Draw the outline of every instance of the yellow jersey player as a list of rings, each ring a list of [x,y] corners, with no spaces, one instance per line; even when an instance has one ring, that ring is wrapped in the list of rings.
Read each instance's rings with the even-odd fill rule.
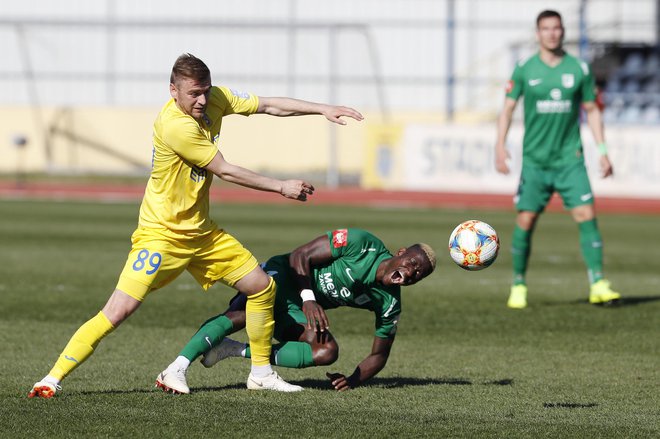
[[[203,61],[189,54],[183,54],[175,61],[170,78],[170,99],[161,110],[154,124],[152,171],[141,207],[138,226],[132,236],[132,247],[114,292],[100,312],[81,326],[73,335],[47,376],[34,385],[28,396],[50,398],[60,389],[60,382],[92,354],[100,341],[134,312],[151,292],[168,284],[186,269],[206,291],[218,280],[247,295],[246,316],[246,329],[252,348],[252,367],[248,378],[249,388],[283,391],[297,391],[303,389],[281,379],[270,366],[271,340],[274,328],[273,309],[276,287],[272,278],[261,269],[252,254],[231,235],[217,226],[209,216],[209,189],[214,174],[224,180],[258,190],[276,192],[287,198],[303,201],[314,192],[313,186],[302,180],[280,180],[264,176],[225,161],[217,146],[223,117],[227,115],[263,113],[278,116],[321,114],[331,121],[343,125],[342,116],[362,120],[362,115],[354,109],[286,98],[267,98],[212,85],[210,71]],[[169,371],[165,370],[157,377],[157,386],[178,391],[170,386]]]

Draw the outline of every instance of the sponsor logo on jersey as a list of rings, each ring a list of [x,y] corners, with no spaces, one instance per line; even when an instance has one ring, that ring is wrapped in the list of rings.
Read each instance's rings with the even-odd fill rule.
[[[529,86],[534,87],[542,83],[543,79],[541,78],[537,78],[539,79],[530,79],[528,82]]]
[[[345,271],[347,275],[351,280],[353,282],[355,282],[355,279],[352,277],[351,272],[351,268],[346,268]]]
[[[561,81],[562,79],[562,86],[565,88],[572,88],[575,84],[575,78],[573,74],[562,74]]]
[[[319,285],[323,293],[329,294],[333,297],[338,297],[336,289],[333,278],[331,273],[321,273],[318,278]]]
[[[207,173],[206,169],[201,168],[194,165],[191,169],[190,178],[194,181],[198,183],[204,181],[206,177]]]
[[[572,108],[572,102],[569,100],[562,100],[562,94],[561,89],[555,88],[550,91],[551,100],[540,100],[536,102],[536,109],[537,113],[541,114],[552,113],[569,113]]]
[[[339,230],[334,230],[332,234],[332,243],[335,249],[336,248],[345,247],[347,244],[347,229],[337,229]]]
[[[554,100],[561,100],[562,94],[561,90],[557,88],[555,88],[550,91],[550,97]]]
[[[239,98],[245,99],[249,99],[250,98],[250,94],[246,92],[244,92],[240,90],[230,88],[231,93],[235,96]]]
[[[506,93],[510,93],[513,89],[514,85],[515,85],[513,80],[508,80],[505,86],[505,91]]]
[[[327,294],[333,298],[337,299],[341,298],[345,299],[353,295],[352,293],[347,287],[343,287],[338,291],[334,281],[331,273],[321,273],[318,277],[318,283],[321,290],[324,294]]]

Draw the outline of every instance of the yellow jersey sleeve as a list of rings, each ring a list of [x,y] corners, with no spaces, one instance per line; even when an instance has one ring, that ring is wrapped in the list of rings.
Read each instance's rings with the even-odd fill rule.
[[[248,116],[257,112],[259,102],[258,97],[250,93],[223,86],[212,87],[211,96],[211,101],[210,103],[218,106],[222,115],[239,114]]]

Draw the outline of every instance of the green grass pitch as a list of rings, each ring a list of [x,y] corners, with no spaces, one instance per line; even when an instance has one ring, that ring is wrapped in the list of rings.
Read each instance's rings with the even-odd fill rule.
[[[365,311],[342,309],[329,311],[331,329],[341,345],[340,358],[333,366],[300,370],[278,369],[286,379],[308,388],[299,394],[255,393],[244,389],[250,363],[240,359],[230,359],[208,370],[195,363],[188,375],[193,394],[185,396],[166,395],[153,388],[155,377],[174,357],[204,319],[225,308],[234,291],[219,284],[204,294],[188,274],[149,297],[140,310],[100,344],[94,356],[63,382],[64,390],[53,400],[30,400],[25,397],[32,384],[44,376],[75,329],[102,307],[114,286],[130,246],[129,237],[137,222],[138,204],[111,204],[4,201],[0,203],[0,343],[3,361],[0,376],[0,429],[4,437],[408,437],[589,438],[658,437],[660,433],[660,252],[659,216],[601,215],[599,221],[605,242],[606,275],[626,299],[616,308],[595,307],[586,303],[588,285],[578,243],[577,227],[566,213],[545,213],[534,238],[528,282],[530,307],[519,312],[505,308],[510,282],[510,238],[513,226],[513,212],[320,206],[285,203],[274,205],[218,205],[211,215],[261,258],[287,251],[334,227],[364,227],[381,237],[392,251],[421,240],[433,245],[438,254],[438,268],[427,280],[404,289],[402,321],[388,366],[367,386],[342,394],[329,389],[325,371],[349,373],[370,350],[373,334],[373,316]],[[457,223],[474,217],[494,225],[503,243],[499,258],[491,268],[478,272],[464,272],[450,261],[446,248],[448,235]]]

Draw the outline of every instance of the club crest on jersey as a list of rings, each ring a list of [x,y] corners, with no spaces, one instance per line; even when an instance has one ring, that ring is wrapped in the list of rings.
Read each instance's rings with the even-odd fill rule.
[[[573,74],[562,74],[562,86],[565,88],[571,88],[573,87],[575,83],[575,79]]]
[[[514,85],[514,81],[512,80],[508,80],[505,87],[505,92],[508,93],[510,93],[513,89]]]
[[[332,242],[334,247],[337,248],[343,247],[347,245],[347,229],[337,229],[339,230],[334,230],[332,234]]]

